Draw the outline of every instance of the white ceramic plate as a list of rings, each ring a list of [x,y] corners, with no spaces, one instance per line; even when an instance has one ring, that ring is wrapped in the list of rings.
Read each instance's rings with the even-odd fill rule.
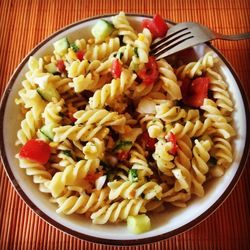
[[[72,41],[80,37],[90,38],[90,29],[99,18],[104,18],[110,20],[110,15],[100,17],[96,17],[78,22],[63,28],[46,39],[30,52],[21,63],[16,70],[10,80],[1,102],[0,118],[1,116],[0,131],[2,158],[7,173],[12,183],[23,200],[40,216],[49,223],[66,232],[79,238],[95,242],[108,244],[127,245],[142,244],[156,241],[170,237],[189,229],[203,220],[215,210],[229,194],[238,180],[243,169],[246,160],[249,144],[246,140],[249,132],[249,122],[246,116],[248,108],[245,94],[238,78],[232,68],[223,56],[215,48],[208,44],[203,44],[194,48],[194,55],[198,58],[202,56],[208,51],[214,51],[219,60],[218,69],[228,84],[235,106],[234,118],[237,137],[234,142],[234,161],[223,177],[211,181],[206,187],[206,195],[202,198],[193,199],[189,204],[187,208],[181,209],[175,208],[152,217],[152,229],[148,232],[139,235],[135,235],[128,232],[126,228],[126,224],[108,225],[94,225],[87,219],[80,215],[72,215],[68,216],[60,215],[55,212],[57,206],[50,203],[47,195],[39,192],[38,187],[32,182],[32,178],[26,175],[24,169],[19,168],[18,163],[14,156],[19,151],[15,145],[16,133],[20,126],[21,116],[18,108],[13,101],[17,96],[18,91],[21,87],[20,83],[28,69],[27,64],[28,58],[32,55],[36,57],[40,57],[45,54],[52,52],[53,48],[52,43],[63,37],[67,36]],[[151,18],[150,16],[140,15],[128,15],[129,20],[139,31],[141,21],[145,18]]]

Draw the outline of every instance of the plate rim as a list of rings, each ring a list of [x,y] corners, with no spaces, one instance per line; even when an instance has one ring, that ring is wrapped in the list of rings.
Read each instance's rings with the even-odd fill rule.
[[[13,85],[18,75],[30,57],[45,44],[54,37],[68,29],[86,22],[102,18],[113,16],[119,13],[116,12],[107,14],[90,17],[72,23],[58,30],[45,38],[26,55],[15,69],[6,86],[1,99],[0,108],[0,132],[0,141],[1,159],[6,173],[12,185],[17,192],[19,196],[40,218],[54,227],[72,236],[95,243],[110,245],[126,246],[147,244],[167,239],[189,230],[198,225],[217,210],[231,193],[239,180],[247,161],[250,143],[250,128],[249,102],[243,86],[239,78],[234,69],[221,52],[210,43],[206,43],[210,48],[216,52],[228,68],[233,76],[240,91],[245,110],[246,120],[246,141],[244,147],[244,151],[237,170],[231,182],[224,192],[212,206],[195,219],[180,227],[169,232],[154,236],[138,239],[134,239],[122,240],[101,238],[78,232],[63,225],[47,215],[36,206],[25,193],[19,185],[12,172],[6,154],[4,144],[3,127],[4,119],[3,119],[8,98]],[[126,16],[152,18],[154,17],[151,15],[135,13],[126,13]],[[167,22],[173,25],[177,23],[167,19],[163,19]]]

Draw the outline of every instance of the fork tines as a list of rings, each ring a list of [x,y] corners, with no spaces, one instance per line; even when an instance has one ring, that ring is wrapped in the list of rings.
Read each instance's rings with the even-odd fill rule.
[[[170,49],[185,41],[190,39],[194,37],[188,27],[186,27],[172,33],[168,35],[164,38],[157,42],[152,44],[150,48],[152,48],[151,49],[150,53],[154,55],[156,57]]]

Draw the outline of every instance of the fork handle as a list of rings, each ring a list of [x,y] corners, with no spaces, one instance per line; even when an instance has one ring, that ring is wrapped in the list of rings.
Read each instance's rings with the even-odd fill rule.
[[[224,35],[216,33],[215,34],[215,35],[217,39],[228,40],[235,40],[233,41],[245,39],[250,39],[250,32],[246,32],[248,33],[244,33],[235,35]]]

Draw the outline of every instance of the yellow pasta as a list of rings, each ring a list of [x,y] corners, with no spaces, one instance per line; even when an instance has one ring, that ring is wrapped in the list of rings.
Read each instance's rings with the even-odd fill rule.
[[[204,197],[208,180],[222,176],[227,170],[234,159],[233,137],[237,134],[233,126],[233,118],[234,104],[227,84],[215,66],[217,60],[214,52],[209,51],[201,58],[176,68],[166,59],[156,60],[150,53],[150,47],[153,41],[153,37],[149,29],[134,30],[123,11],[106,21],[108,32],[99,37],[94,33],[89,39],[81,38],[75,40],[65,37],[58,42],[63,46],[57,47],[55,42],[53,53],[44,55],[40,58],[31,57],[28,62],[28,70],[24,75],[15,103],[21,108],[22,118],[18,132],[16,144],[22,146],[17,156],[20,168],[24,169],[27,175],[33,177],[33,182],[39,185],[39,190],[50,195],[49,201],[54,203],[56,212],[67,215],[78,214],[88,217],[94,224],[117,223],[130,217],[150,212],[156,213],[168,210],[168,204],[178,207],[186,207],[193,196]],[[45,153],[42,149],[40,156],[29,155],[25,150],[26,145],[35,141],[50,149],[46,160],[38,158]],[[204,96],[196,95],[201,89],[195,89],[196,83],[204,85]]]

